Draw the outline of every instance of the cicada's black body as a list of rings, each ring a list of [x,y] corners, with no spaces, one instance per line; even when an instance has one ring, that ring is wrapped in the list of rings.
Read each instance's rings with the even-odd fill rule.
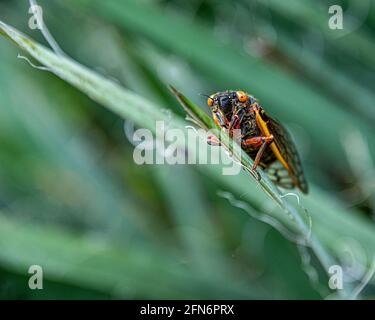
[[[257,125],[256,120],[256,115],[251,112],[250,113],[246,113],[243,117],[239,127],[241,131],[241,141],[245,141],[253,137],[257,137],[262,135],[261,131]],[[270,148],[266,148],[260,160],[259,165],[264,169],[266,168],[276,160],[276,156],[275,155]],[[243,144],[242,149],[254,160],[260,148],[251,144]]]
[[[230,134],[236,129],[240,129],[241,135],[241,147],[254,161],[253,169],[260,165],[268,174],[273,181],[278,185],[285,188],[290,189],[296,186],[306,194],[309,190],[303,172],[301,164],[296,147],[290,136],[286,130],[279,122],[267,115],[254,97],[242,91],[227,90],[229,91],[219,92],[208,97],[208,104],[211,108],[215,122]]]

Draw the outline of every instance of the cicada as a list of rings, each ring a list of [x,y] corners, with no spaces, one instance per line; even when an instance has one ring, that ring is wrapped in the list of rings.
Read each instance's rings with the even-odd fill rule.
[[[231,135],[234,129],[240,129],[241,135],[241,147],[254,161],[252,169],[255,171],[258,165],[264,169],[274,183],[283,188],[290,189],[297,187],[304,193],[308,193],[308,186],[303,171],[300,159],[295,145],[286,129],[277,121],[266,113],[255,97],[243,91],[228,90],[223,92],[218,92],[208,96],[207,104],[211,109],[215,123]],[[212,144],[211,137],[208,142]]]

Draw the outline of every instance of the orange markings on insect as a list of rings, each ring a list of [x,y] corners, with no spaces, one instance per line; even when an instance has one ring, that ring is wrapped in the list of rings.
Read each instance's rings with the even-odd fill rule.
[[[308,193],[308,185],[303,173],[301,162],[295,145],[288,132],[283,125],[266,113],[255,98],[240,90],[228,90],[221,92],[217,92],[208,97],[207,104],[212,107],[215,103],[215,108],[211,108],[215,123],[231,135],[234,129],[241,129],[241,147],[254,161],[252,170],[256,170],[258,165],[265,170],[268,175],[275,184],[286,189],[297,187],[304,193]]]
[[[208,96],[207,102],[208,106],[212,107],[213,106],[213,102],[214,102],[211,96],[209,98]]]
[[[271,134],[267,126],[267,125],[261,117],[259,113],[259,110],[255,110],[256,114],[256,121],[262,133],[266,136],[270,136]],[[283,157],[282,156],[279,150],[274,142],[272,142],[270,146],[276,157],[281,163],[284,167],[285,169],[289,171],[289,167],[287,163]]]
[[[236,92],[238,100],[241,102],[245,102],[247,100],[248,96],[244,91],[238,91]]]

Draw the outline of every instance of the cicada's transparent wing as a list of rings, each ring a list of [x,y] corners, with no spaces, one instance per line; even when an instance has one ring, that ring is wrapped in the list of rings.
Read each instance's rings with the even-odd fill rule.
[[[269,177],[272,182],[281,187],[287,189],[291,189],[295,186],[294,185],[293,181],[289,173],[285,168],[279,161],[275,161],[265,169],[265,171]]]
[[[292,184],[295,184],[302,192],[307,193],[308,191],[308,187],[307,182],[304,175],[301,163],[295,144],[291,137],[287,131],[279,122],[267,115],[262,108],[261,113],[262,119],[266,122],[270,132],[274,137],[274,141],[282,156],[288,165],[289,167],[289,172],[284,167],[284,169],[289,175],[291,179]],[[279,169],[274,172],[275,176],[285,182],[287,178],[283,178],[284,173],[282,173]],[[284,185],[288,185],[286,182]]]

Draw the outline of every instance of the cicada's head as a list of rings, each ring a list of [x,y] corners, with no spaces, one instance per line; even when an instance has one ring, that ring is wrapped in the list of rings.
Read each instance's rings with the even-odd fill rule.
[[[213,113],[219,120],[220,125],[222,126],[226,123],[230,123],[234,114],[241,108],[245,108],[252,104],[256,101],[254,97],[241,90],[226,90],[228,91],[218,92],[207,96],[207,103]]]
[[[239,90],[227,90],[229,91],[218,92],[208,96],[207,103],[210,108],[214,111],[218,110],[225,115],[229,115],[233,112],[234,106],[240,105],[249,102],[251,105],[255,99],[250,95],[243,91]]]

